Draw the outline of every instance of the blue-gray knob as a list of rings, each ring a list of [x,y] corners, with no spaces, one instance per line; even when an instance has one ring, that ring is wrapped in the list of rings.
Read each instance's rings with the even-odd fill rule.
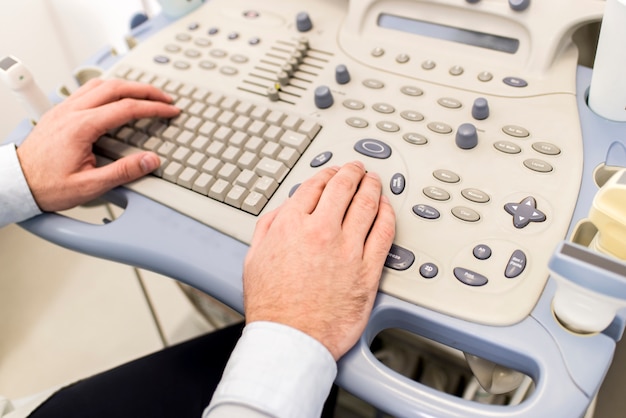
[[[473,3],[471,4],[476,3],[477,3],[481,0],[466,0],[467,3]]]
[[[309,14],[305,12],[301,12],[297,14],[296,21],[296,26],[298,31],[301,32],[306,32],[312,29],[313,25],[311,20]]]
[[[315,91],[315,104],[317,108],[321,109],[325,109],[330,107],[334,104],[334,100],[332,94],[330,90],[327,86],[318,86]]]
[[[509,0],[509,4],[510,8],[516,11],[522,11],[528,8],[530,5],[531,0]]]
[[[478,143],[478,137],[476,128],[473,124],[469,123],[465,123],[460,125],[457,131],[455,140],[458,147],[462,149],[471,149],[475,147]]]
[[[483,120],[489,118],[489,105],[487,99],[481,97],[476,99],[475,100],[472,107],[472,115],[474,119],[479,120]]]
[[[335,77],[338,84],[347,84],[351,79],[349,72],[346,66],[342,64],[341,64],[336,67],[335,73]]]

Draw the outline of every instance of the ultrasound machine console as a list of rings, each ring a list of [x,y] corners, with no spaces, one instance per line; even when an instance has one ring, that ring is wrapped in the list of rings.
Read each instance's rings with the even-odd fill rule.
[[[603,20],[605,0],[504,1],[418,0],[350,0],[284,1],[212,0],[176,20],[160,14],[131,32],[138,44],[122,57],[103,53],[90,64],[102,67],[104,77],[148,82],[170,93],[183,113],[173,120],[137,120],[100,138],[95,147],[101,165],[140,149],[150,149],[161,155],[162,167],[154,174],[107,194],[107,198],[126,209],[122,217],[98,227],[50,213],[22,223],[23,227],[51,241],[82,252],[160,272],[195,287],[242,312],[241,264],[258,217],[282,204],[302,181],[329,164],[338,165],[358,159],[380,175],[397,217],[397,234],[387,259],[371,320],[358,345],[340,362],[337,384],[394,416],[514,417],[541,416],[582,416],[602,383],[625,325],[619,308],[603,329],[577,333],[558,320],[551,303],[559,284],[550,273],[560,271],[574,251],[556,252],[567,238],[586,247],[594,230],[586,219],[598,188],[626,164],[626,124],[597,116],[586,104],[592,69],[581,66],[572,35],[580,27]],[[523,402],[512,406],[485,405],[443,394],[388,369],[374,358],[368,346],[379,332],[397,327],[530,376],[535,389]],[[597,273],[610,264],[593,258]],[[624,275],[618,260],[610,274]]]

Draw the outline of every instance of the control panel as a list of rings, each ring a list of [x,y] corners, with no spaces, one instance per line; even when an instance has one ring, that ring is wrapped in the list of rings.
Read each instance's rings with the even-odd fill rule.
[[[259,214],[277,207],[288,197],[293,188],[327,164],[339,165],[358,158],[380,175],[397,217],[397,235],[388,256],[380,291],[429,309],[473,322],[503,326],[520,322],[532,311],[548,279],[548,262],[556,245],[565,238],[577,200],[583,168],[582,139],[576,99],[577,50],[570,37],[579,26],[602,19],[602,0],[557,0],[549,2],[523,0],[461,1],[444,0],[280,1],[212,0],[143,41],[108,70],[106,76],[152,83],[178,97],[183,88],[199,96],[215,93],[233,102],[233,115],[255,120],[238,102],[252,103],[277,117],[277,129],[298,129],[300,124],[316,123],[320,128]],[[258,216],[152,175],[128,187],[243,242],[249,243]],[[271,138],[244,130],[242,135],[271,142]]]

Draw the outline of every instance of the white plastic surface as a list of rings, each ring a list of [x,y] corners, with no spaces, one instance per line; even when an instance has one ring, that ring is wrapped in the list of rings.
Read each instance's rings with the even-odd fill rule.
[[[626,121],[626,79],[625,75],[626,67],[626,0],[606,0],[605,14],[602,23],[589,94],[589,106],[599,115],[613,121]]]

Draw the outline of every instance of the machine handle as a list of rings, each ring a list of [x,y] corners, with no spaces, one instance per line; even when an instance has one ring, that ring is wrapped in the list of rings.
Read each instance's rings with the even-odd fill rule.
[[[572,375],[564,341],[555,341],[555,335],[535,318],[531,316],[519,323],[508,327],[490,327],[445,316],[421,307],[410,304],[384,294],[379,294],[366,330],[355,347],[340,360],[337,383],[358,397],[365,399],[378,408],[395,416],[423,418],[442,417],[472,418],[501,417],[514,418],[548,416],[583,417],[597,389],[590,389],[579,386]],[[532,378],[536,387],[532,394],[518,405],[491,405],[470,401],[446,394],[403,376],[388,368],[376,359],[369,347],[375,336],[382,331],[390,328],[399,328],[433,340],[464,352],[468,352],[522,372]],[[594,347],[603,352],[612,350],[614,346],[607,340]],[[593,348],[581,347],[593,363]],[[598,363],[591,366],[603,369]],[[588,380],[598,378],[587,375]]]
[[[566,353],[567,345],[540,320],[530,316],[525,320],[510,327],[493,327],[468,322],[443,315],[384,294],[378,294],[367,329],[357,344],[339,363],[338,384],[378,408],[396,416],[409,417],[477,417],[582,416],[595,392],[580,386],[571,365],[581,363],[579,357],[570,362]],[[239,312],[243,313],[242,282],[242,265],[248,246],[125,188],[117,188],[105,195],[106,199],[126,210],[119,218],[101,225],[94,225],[53,213],[47,213],[20,223],[23,228],[45,239],[72,250],[154,271],[181,281],[211,295]],[[368,347],[379,332],[390,327],[403,329],[524,373],[534,380],[537,388],[529,398],[517,406],[499,406],[479,404],[448,395],[411,380],[389,369],[376,359]],[[615,344],[613,340],[602,335],[590,338],[604,338],[601,342],[582,347],[576,342],[576,355],[590,352],[584,364],[592,370],[603,369],[605,353],[610,357]],[[601,382],[601,377],[584,375],[591,380]]]
[[[21,227],[47,240],[75,251],[157,272],[190,285],[218,299],[239,312],[243,312],[242,282],[242,265],[248,246],[179,213],[125,188],[119,187],[106,194],[103,198],[125,209],[120,217],[104,224],[95,225],[54,213],[45,213],[20,223]]]

